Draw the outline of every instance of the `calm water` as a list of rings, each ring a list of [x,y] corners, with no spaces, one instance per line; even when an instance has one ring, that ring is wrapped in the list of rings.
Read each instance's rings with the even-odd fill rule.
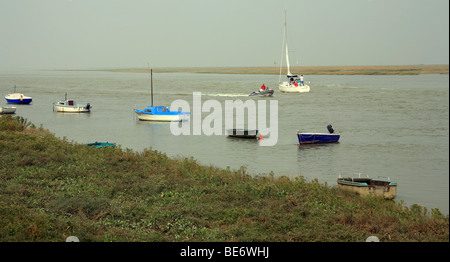
[[[364,173],[372,177],[387,176],[399,184],[397,199],[404,200],[408,206],[416,203],[430,209],[436,207],[448,215],[449,209],[449,75],[398,76],[307,76],[306,80],[311,82],[311,92],[306,94],[282,94],[276,88],[278,76],[155,73],[153,78],[155,93],[155,104],[169,106],[175,99],[183,99],[189,102],[192,111],[193,92],[202,92],[202,101],[215,99],[224,107],[225,100],[248,100],[247,95],[258,88],[263,83],[276,90],[274,98],[252,98],[266,101],[269,108],[269,100],[278,100],[278,143],[272,147],[260,146],[257,140],[238,140],[226,137],[223,127],[223,135],[189,135],[173,136],[170,130],[170,124],[137,121],[133,108],[142,108],[150,103],[150,75],[140,73],[22,71],[2,71],[0,75],[1,106],[7,103],[3,96],[13,91],[13,87],[17,84],[17,91],[33,97],[33,104],[18,106],[16,113],[26,118],[37,126],[41,124],[59,137],[80,143],[106,141],[118,143],[122,147],[139,151],[150,147],[174,157],[181,156],[194,156],[200,163],[225,168],[237,169],[244,165],[250,174],[267,174],[272,170],[276,175],[303,176],[310,180],[317,178],[321,182],[335,187],[338,174]],[[327,132],[327,124],[332,124],[335,130],[341,134],[340,143],[316,146],[298,146],[296,130]],[[52,112],[52,103],[64,98],[65,91],[80,104],[89,102],[93,107],[91,114],[65,114]],[[203,112],[202,119],[211,114]]]

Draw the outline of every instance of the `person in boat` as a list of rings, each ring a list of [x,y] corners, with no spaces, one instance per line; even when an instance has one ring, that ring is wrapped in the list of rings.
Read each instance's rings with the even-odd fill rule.
[[[265,85],[263,84],[260,89],[263,91],[266,89]]]
[[[300,77],[300,84],[303,85],[304,85],[304,79],[302,74]]]

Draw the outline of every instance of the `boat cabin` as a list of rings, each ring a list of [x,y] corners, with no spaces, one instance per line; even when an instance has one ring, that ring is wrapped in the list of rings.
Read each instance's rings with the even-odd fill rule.
[[[296,86],[303,85],[304,85],[303,76],[299,77],[298,75],[287,75],[288,81],[289,79],[289,84],[292,85]]]
[[[76,106],[76,102],[73,100],[63,100],[65,101],[60,101],[59,100],[58,105],[71,106]]]
[[[170,110],[165,106],[158,106],[154,107],[146,107],[144,110],[145,113],[154,113],[158,114],[159,113],[170,112]]]

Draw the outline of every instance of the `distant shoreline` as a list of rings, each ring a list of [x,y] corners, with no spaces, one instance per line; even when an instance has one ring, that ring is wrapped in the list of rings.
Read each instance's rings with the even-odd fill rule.
[[[303,67],[291,67],[291,72],[293,73],[307,75],[414,75],[437,74],[449,74],[449,65],[408,65],[406,66],[325,66]],[[215,74],[261,74],[278,75],[280,72],[279,66],[275,67],[207,67],[203,68],[199,67],[159,68],[154,68],[152,72],[161,73],[192,73]],[[111,72],[125,72],[148,73],[149,69],[110,69]],[[286,69],[283,68],[282,74],[286,74]]]

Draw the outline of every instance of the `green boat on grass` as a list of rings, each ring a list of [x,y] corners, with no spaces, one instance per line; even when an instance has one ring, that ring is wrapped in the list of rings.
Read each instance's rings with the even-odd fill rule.
[[[93,143],[89,143],[84,145],[91,146],[93,146],[97,148],[101,148],[106,147],[113,146],[113,147],[117,145],[115,143],[101,142],[95,142]]]
[[[370,177],[362,178],[359,176],[357,177],[339,177],[337,180],[338,188],[340,189],[354,192],[362,196],[366,196],[371,195],[377,197],[381,197],[387,199],[393,199],[396,197],[397,187],[397,182],[392,182],[389,178],[385,179],[380,178],[376,179],[368,178]]]

